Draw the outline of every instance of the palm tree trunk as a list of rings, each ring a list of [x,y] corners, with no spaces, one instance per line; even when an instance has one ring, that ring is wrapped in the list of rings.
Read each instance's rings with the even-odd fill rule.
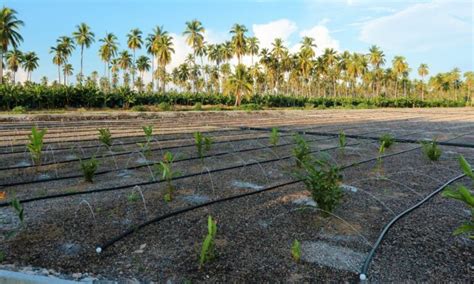
[[[61,84],[61,75],[60,68],[60,64],[58,64],[58,83]]]
[[[81,45],[81,65],[80,69],[81,79],[81,83],[82,85],[83,75],[83,55],[84,45]]]
[[[4,83],[3,82],[3,51],[0,47],[0,84]]]
[[[155,58],[156,60],[154,53],[152,56],[151,69],[152,79],[151,83],[152,81],[152,88],[153,86],[152,90],[156,89],[155,88],[154,72],[154,68]]]

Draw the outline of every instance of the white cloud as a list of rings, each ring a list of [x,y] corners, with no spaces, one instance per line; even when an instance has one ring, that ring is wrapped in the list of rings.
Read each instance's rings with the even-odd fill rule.
[[[317,25],[309,29],[300,31],[298,36],[302,37],[307,36],[313,38],[315,43],[317,47],[315,51],[316,51],[316,55],[321,55],[325,48],[332,48],[339,52],[340,48],[339,41],[331,37],[330,33],[328,28],[323,25]],[[301,45],[298,43],[291,48],[291,51],[294,52],[298,51]]]
[[[274,21],[264,24],[253,24],[252,28],[254,35],[259,39],[261,48],[271,48],[271,44],[275,38],[281,38],[284,42],[288,44],[288,40],[291,35],[297,30],[297,25],[293,22],[287,19],[282,19]]]
[[[472,4],[465,1],[435,1],[428,3],[416,4],[393,14],[367,21],[361,25],[360,40],[367,43],[380,45],[382,48],[396,52],[403,52],[407,50],[418,51],[427,51],[437,47],[450,45],[452,46],[465,44],[472,40],[472,14],[468,11],[472,11]]]

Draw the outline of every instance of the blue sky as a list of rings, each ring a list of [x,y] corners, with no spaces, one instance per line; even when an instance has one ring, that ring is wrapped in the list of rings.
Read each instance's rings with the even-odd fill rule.
[[[5,0],[3,4],[16,10],[25,24],[21,31],[24,41],[20,47],[21,51],[36,51],[40,58],[40,67],[33,75],[33,81],[45,75],[51,80],[57,77],[56,67],[52,64],[49,49],[59,36],[71,35],[77,24],[84,22],[90,25],[97,38],[102,37],[107,32],[114,32],[119,38],[122,50],[126,48],[126,35],[131,28],[140,28],[146,36],[155,25],[161,25],[173,35],[176,52],[171,67],[181,63],[190,49],[185,45],[182,33],[185,22],[195,18],[201,20],[206,30],[206,41],[211,42],[220,42],[230,37],[228,31],[235,22],[246,25],[250,34],[259,37],[262,46],[268,46],[275,37],[283,38],[290,50],[297,50],[301,36],[308,35],[314,37],[318,46],[317,52],[328,46],[340,51],[347,50],[361,52],[366,52],[371,44],[376,44],[383,48],[389,64],[394,55],[404,55],[412,69],[412,77],[416,77],[416,69],[420,63],[428,63],[432,74],[447,71],[457,66],[463,71],[474,70],[474,40],[473,5],[471,0],[433,0],[429,1],[399,0],[382,1],[372,0],[296,0],[292,1],[276,0],[213,0],[192,1],[188,0],[134,0]],[[85,54],[85,74],[95,70],[102,74],[103,66],[97,55],[99,44],[96,42]],[[79,49],[77,49],[71,60],[75,70],[79,70]]]

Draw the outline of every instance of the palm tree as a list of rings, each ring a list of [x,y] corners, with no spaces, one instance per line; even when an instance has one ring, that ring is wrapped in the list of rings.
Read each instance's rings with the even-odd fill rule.
[[[240,106],[242,97],[243,96],[251,94],[252,90],[252,81],[250,75],[247,70],[244,64],[240,64],[236,66],[235,71],[227,80],[227,93],[235,94],[235,106]]]
[[[126,83],[129,79],[129,76],[128,71],[130,67],[132,64],[132,58],[128,51],[126,50],[123,51],[119,53],[117,64],[124,72],[123,76],[124,80],[124,84],[129,85]]]
[[[66,63],[65,55],[64,46],[60,44],[57,44],[57,45],[50,48],[50,54],[52,54],[54,55],[52,60],[53,64],[57,65],[58,67],[58,83],[61,83],[61,64],[62,66],[65,62]]]
[[[234,53],[237,57],[238,63],[239,65],[241,62],[241,57],[247,53],[247,38],[245,35],[246,31],[247,33],[247,28],[243,25],[237,24],[233,24],[235,25],[231,28],[230,33],[233,34],[231,41],[234,52]]]
[[[375,93],[377,97],[379,93],[378,81],[381,74],[380,68],[385,62],[385,56],[383,52],[380,48],[375,45],[373,45],[369,50],[369,62],[372,66],[373,78],[373,88],[371,89],[375,90]]]
[[[253,65],[254,64],[253,57],[259,54],[259,41],[257,37],[249,37],[247,42],[248,48],[248,54],[251,55],[251,65]]]
[[[392,69],[396,77],[395,82],[395,97],[397,97],[398,91],[398,79],[405,74],[408,70],[408,65],[406,62],[405,58],[402,56],[395,56],[392,62]]]
[[[421,99],[423,102],[424,98],[424,77],[428,75],[429,73],[429,69],[427,64],[421,63],[418,69],[418,73],[420,77],[421,75]]]
[[[22,66],[22,67],[27,73],[27,81],[31,81],[31,76],[33,71],[38,68],[39,64],[39,59],[35,52],[26,52],[23,57]]]
[[[0,11],[0,84],[4,83],[3,82],[3,62],[4,54],[7,52],[10,45],[15,49],[18,47],[19,43],[24,40],[19,32],[20,27],[24,25],[23,21],[17,19],[16,14],[18,13],[14,10],[6,7],[3,7]]]
[[[163,35],[159,40],[157,44],[157,53],[158,61],[162,69],[162,71],[163,77],[167,76],[166,75],[166,67],[170,62],[171,64],[172,57],[172,53],[174,53],[173,42],[172,43],[173,37],[167,35]],[[163,78],[162,78],[162,92],[166,92],[166,78]]]
[[[68,83],[68,77],[73,75],[73,70],[74,70],[72,65],[68,63],[63,66],[64,83],[66,86]]]
[[[9,51],[6,54],[6,62],[9,69],[9,70],[13,72],[12,75],[12,82],[15,83],[16,72],[17,72],[19,67],[20,67],[23,60],[23,54],[20,50],[16,49]]]
[[[107,77],[110,82],[110,72],[107,72],[108,71],[110,71],[110,63],[113,57],[115,57],[117,53],[118,49],[117,37],[112,33],[106,33],[105,37],[99,40],[102,44],[99,50],[99,55],[101,59],[105,63],[105,67],[104,76],[108,76]],[[108,73],[107,75],[106,72]]]
[[[164,36],[168,34],[168,32],[164,30],[162,26],[156,26],[153,30],[151,34],[150,33],[146,39],[146,45],[147,53],[151,55],[152,55],[151,68],[151,73],[154,74],[155,72],[155,62],[157,59],[157,46],[158,42],[162,36]],[[152,76],[152,82],[153,88],[155,84],[154,81],[154,76]]]
[[[141,55],[143,56],[139,56],[136,62],[137,69],[140,73],[140,78],[143,83],[143,76],[145,71],[149,71],[151,66],[150,65],[150,60],[147,56]]]
[[[66,36],[62,36],[57,39],[57,43],[62,46],[63,50],[63,53],[65,61],[69,61],[68,60],[75,48],[74,41],[71,37]]]
[[[128,40],[127,41],[128,48],[132,49],[133,55],[133,62],[135,62],[136,54],[136,50],[141,48],[143,43],[142,36],[142,31],[137,28],[135,28],[130,31],[127,35]],[[135,68],[132,64],[132,83],[134,83],[135,79],[135,74],[134,70]]]
[[[204,45],[204,38],[203,34],[205,30],[200,21],[195,19],[195,20],[190,21],[185,23],[186,27],[184,32],[183,33],[186,37],[186,42],[194,51],[194,55],[197,55],[198,49]]]
[[[95,41],[94,37],[95,37],[94,33],[91,30],[89,26],[85,23],[81,23],[80,25],[76,26],[77,31],[73,32],[73,36],[77,44],[81,46],[81,53],[80,76],[83,77],[83,57],[84,47],[89,48],[94,41]]]

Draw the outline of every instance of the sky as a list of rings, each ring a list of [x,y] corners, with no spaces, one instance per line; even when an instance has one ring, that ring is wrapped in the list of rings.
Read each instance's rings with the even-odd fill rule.
[[[449,71],[458,66],[462,72],[474,70],[474,6],[472,0],[427,0],[423,1],[407,0],[222,0],[74,0],[2,0],[3,4],[18,11],[18,18],[26,23],[20,30],[24,40],[19,49],[23,51],[35,51],[40,59],[40,66],[33,74],[33,81],[39,81],[42,76],[46,76],[51,80],[57,79],[57,68],[53,63],[49,50],[60,36],[71,35],[78,23],[87,22],[96,36],[96,41],[84,54],[84,71],[86,75],[95,70],[103,75],[104,63],[98,58],[99,40],[109,31],[119,36],[120,50],[126,49],[126,34],[133,28],[140,28],[146,36],[156,26],[163,26],[173,37],[175,53],[168,70],[180,64],[191,50],[185,43],[183,32],[186,20],[199,19],[206,29],[205,40],[209,43],[218,43],[230,38],[229,30],[234,23],[244,24],[249,29],[248,36],[258,36],[261,47],[270,47],[274,38],[282,38],[291,51],[297,51],[302,36],[312,36],[317,44],[316,54],[320,54],[325,48],[330,47],[336,50],[367,53],[370,46],[375,44],[382,48],[390,65],[394,55],[404,55],[412,69],[411,78],[417,78],[416,70],[421,63],[428,63],[431,74]],[[80,68],[80,51],[77,47],[70,62],[78,73]],[[17,76],[22,80],[27,76],[21,70]],[[144,49],[137,52],[137,56],[145,53]],[[149,73],[144,78],[151,78]]]

